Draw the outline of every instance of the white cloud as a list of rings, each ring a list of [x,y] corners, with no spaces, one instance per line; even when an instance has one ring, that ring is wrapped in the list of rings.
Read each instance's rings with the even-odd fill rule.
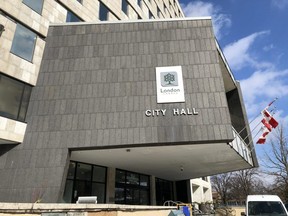
[[[257,71],[252,74],[249,78],[241,80],[240,82],[243,95],[247,112],[251,116],[253,116],[260,112],[270,101],[268,101],[277,97],[279,98],[284,96],[288,96],[288,89],[287,80],[288,70],[281,70],[277,71],[270,69],[266,69],[268,70]]]
[[[283,10],[284,9],[288,6],[288,0],[272,0],[272,5],[278,8],[279,9]]]
[[[271,67],[271,64],[266,62],[258,62],[255,57],[251,56],[250,52],[249,54],[250,49],[256,38],[262,35],[269,34],[269,31],[260,31],[262,32],[257,32],[250,35],[239,40],[224,47],[223,51],[228,62],[232,70],[239,70],[247,66],[251,66],[257,68],[264,68]]]
[[[190,2],[186,5],[187,4],[181,4],[181,6],[186,17],[197,17],[210,16],[212,17],[213,27],[216,36],[218,40],[222,37],[220,29],[226,28],[231,26],[231,20],[227,14],[225,14],[221,13],[221,9],[220,8],[215,6],[213,3],[209,3],[200,1],[192,1],[194,2]]]

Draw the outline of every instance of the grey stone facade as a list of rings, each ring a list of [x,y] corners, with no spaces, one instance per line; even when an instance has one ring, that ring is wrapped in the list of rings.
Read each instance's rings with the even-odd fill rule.
[[[220,64],[219,54],[216,46],[210,18],[198,20],[180,20],[136,22],[60,25],[51,26],[49,30],[37,85],[33,90],[27,116],[28,124],[24,142],[11,150],[2,150],[0,160],[0,201],[30,202],[40,197],[45,202],[60,202],[63,193],[67,172],[67,168],[70,157],[69,150],[78,149],[99,149],[138,146],[149,146],[212,143],[229,143],[234,139],[231,128],[234,123],[231,120]],[[155,68],[163,66],[182,66],[186,103],[157,104],[156,95]],[[199,114],[195,115],[174,116],[169,111],[165,116],[151,117],[145,116],[145,109],[165,109],[170,110],[174,108],[196,108]],[[237,128],[245,126],[245,115],[239,117],[244,120]]]

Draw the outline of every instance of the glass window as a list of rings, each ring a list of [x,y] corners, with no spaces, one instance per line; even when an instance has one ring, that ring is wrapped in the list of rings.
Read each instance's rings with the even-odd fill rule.
[[[40,14],[42,13],[43,3],[44,0],[23,0],[23,3],[32,9],[36,12]]]
[[[142,0],[137,0],[137,3],[140,8],[141,6],[141,4]]]
[[[150,10],[149,13],[149,19],[154,19],[154,17],[152,13],[151,12]]]
[[[128,173],[127,171],[126,179],[126,183],[128,184],[139,185],[139,174],[133,173]]]
[[[156,183],[156,204],[159,205],[163,205],[166,200],[173,200],[173,183],[170,181],[165,180],[157,178],[155,179]]]
[[[143,175],[141,175],[140,178],[140,184],[141,186],[145,186],[145,187],[149,186],[149,176]]]
[[[122,0],[122,10],[127,16],[128,14],[128,4],[127,0]]]
[[[91,195],[93,196],[97,196],[97,203],[105,203],[105,184],[101,183],[92,183],[92,190]]]
[[[82,22],[82,20],[76,15],[71,11],[67,10],[67,13],[66,22]]]
[[[105,183],[106,179],[106,168],[97,166],[93,166],[93,179],[92,179],[93,181]]]
[[[161,15],[161,12],[159,7],[157,7],[157,15],[160,19]]]
[[[87,164],[78,163],[77,165],[76,178],[76,179],[83,180],[89,180],[87,181],[91,180],[92,168],[92,166]]]
[[[19,24],[17,24],[16,29],[13,40],[12,44],[11,53],[12,53],[26,60],[31,62],[33,58],[33,55],[35,46],[36,38],[36,34],[25,27]]]
[[[119,183],[124,183],[125,184],[126,183],[125,176],[125,171],[117,170],[116,175],[116,182]]]
[[[0,74],[0,115],[9,118],[14,119],[20,121],[24,121],[26,117],[26,114],[30,97],[31,93],[32,87],[26,84],[11,78],[2,74]]]
[[[64,202],[69,203],[73,202],[72,201],[72,197],[73,185],[73,180],[67,180],[66,182],[65,189],[63,197]]]
[[[108,13],[109,11],[107,7],[101,2],[100,2],[99,17],[99,18],[101,21],[105,21],[108,20]]]
[[[77,0],[78,2],[82,4],[82,0]]]
[[[70,179],[74,179],[75,174],[75,170],[76,164],[75,162],[70,162],[68,172],[67,178]]]
[[[149,176],[136,173],[122,170],[116,170],[115,196],[115,203],[118,204],[128,204],[149,205],[150,203],[150,186],[149,182],[150,182]]]
[[[77,162],[72,162],[71,160],[69,166],[65,188],[63,197],[63,201],[70,203],[75,203],[78,199],[79,196],[97,196],[97,203],[105,203],[106,187],[106,168],[94,165]]]

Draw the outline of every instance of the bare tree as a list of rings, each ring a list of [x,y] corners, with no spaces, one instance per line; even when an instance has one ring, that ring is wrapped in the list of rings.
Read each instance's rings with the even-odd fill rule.
[[[221,174],[214,176],[211,177],[212,185],[213,189],[220,195],[222,203],[226,205],[229,198],[229,193],[231,189],[231,183],[232,173],[223,173],[225,174]]]
[[[264,166],[265,170],[266,173],[275,177],[275,186],[273,190],[274,191],[286,202],[288,202],[288,145],[286,137],[284,131],[284,127],[283,125],[279,125],[277,129],[275,130],[276,134],[273,139],[270,140],[268,144],[269,144],[271,148],[269,152],[265,151],[265,158],[263,166]]]

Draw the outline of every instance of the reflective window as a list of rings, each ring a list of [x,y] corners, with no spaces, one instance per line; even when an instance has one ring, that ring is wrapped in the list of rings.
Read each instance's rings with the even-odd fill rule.
[[[40,14],[42,13],[43,3],[44,0],[23,0],[23,3],[32,9],[36,12]]]
[[[70,161],[65,188],[63,197],[63,201],[70,203],[75,203],[78,199],[79,196],[97,196],[97,203],[105,203],[106,185],[106,168],[104,167],[83,163]]]
[[[154,19],[154,17],[152,13],[151,12],[150,10],[149,13],[149,19]]]
[[[122,10],[127,16],[128,14],[128,4],[127,0],[122,0]]]
[[[165,180],[157,178],[155,179],[156,183],[156,204],[159,205],[163,205],[165,201],[169,200],[173,200],[173,183],[170,181]]]
[[[141,4],[142,0],[137,0],[137,3],[140,8],[141,6]]]
[[[36,34],[25,27],[19,24],[17,24],[16,29],[13,40],[12,44],[11,53],[12,53],[22,58],[31,62],[33,58],[33,55],[35,46],[36,38]]]
[[[92,166],[87,164],[79,163],[77,165],[76,179],[82,180],[86,180],[90,181],[91,180]]]
[[[126,204],[145,205],[149,205],[150,203],[150,187],[149,180],[150,182],[149,176],[127,171],[121,170],[116,170],[115,192],[115,203],[118,204]]]
[[[81,20],[79,17],[69,10],[67,10],[67,13],[66,22],[82,22],[82,18]]]
[[[0,116],[2,116],[16,120],[21,121],[25,121],[26,115],[32,87],[26,84],[19,81],[13,79],[3,74],[0,74]]]
[[[100,2],[99,17],[99,18],[101,21],[105,21],[108,20],[108,13],[109,11],[107,7],[101,2]]]

